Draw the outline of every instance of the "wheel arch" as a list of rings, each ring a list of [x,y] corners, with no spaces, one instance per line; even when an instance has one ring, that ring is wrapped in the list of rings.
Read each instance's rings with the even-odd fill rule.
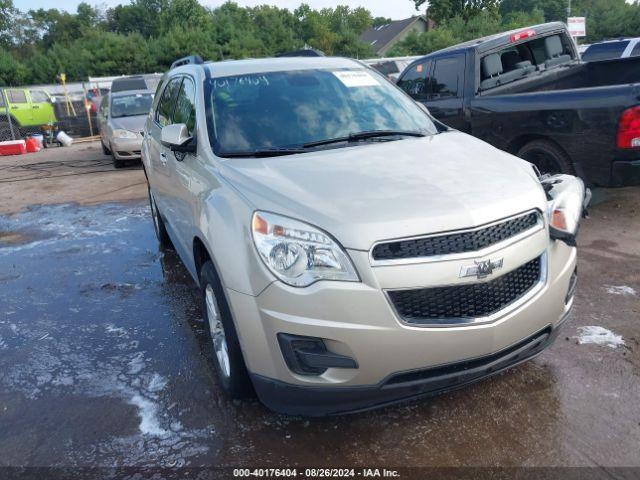
[[[193,238],[192,245],[192,250],[194,265],[197,277],[199,282],[202,265],[207,261],[211,261],[218,277],[220,279],[219,273],[214,260],[208,249],[203,241],[198,234]]]
[[[538,134],[523,134],[513,139],[508,145],[507,151],[516,156],[520,150],[526,145],[534,141],[545,141],[550,143],[564,154],[569,161],[575,173],[576,172],[581,176],[582,169],[580,164],[572,157],[562,145],[552,138],[546,135]]]
[[[560,149],[569,156],[567,153],[556,141],[549,137],[541,134],[523,134],[511,140],[508,145],[507,151],[512,154],[517,155],[518,151],[523,147],[529,143],[533,141],[540,140],[547,141],[553,144]]]

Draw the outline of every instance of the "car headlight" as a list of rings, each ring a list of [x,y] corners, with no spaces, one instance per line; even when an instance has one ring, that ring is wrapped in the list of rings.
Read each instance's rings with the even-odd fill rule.
[[[114,129],[113,132],[113,137],[116,138],[129,139],[133,139],[137,138],[137,134],[134,132],[124,129]]]
[[[305,287],[319,280],[359,281],[356,271],[344,250],[326,233],[312,226],[297,220],[266,212],[255,212],[252,219],[252,234],[254,243],[261,258],[271,272],[283,282],[296,287]]]
[[[563,241],[571,246],[575,246],[579,225],[585,209],[591,198],[591,191],[585,188],[583,181],[579,178],[568,175],[554,175],[543,179],[542,183],[549,199],[548,208],[550,234],[551,238]]]

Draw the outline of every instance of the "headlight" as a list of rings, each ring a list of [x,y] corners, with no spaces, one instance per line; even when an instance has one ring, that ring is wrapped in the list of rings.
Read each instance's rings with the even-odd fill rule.
[[[262,212],[257,212],[253,214],[252,225],[252,236],[259,255],[272,273],[283,282],[296,287],[305,287],[319,280],[359,281],[358,276],[350,260],[342,248],[327,234],[312,226],[296,220],[270,213]]]
[[[589,202],[591,196],[590,190],[586,189],[582,180],[576,177],[565,175],[555,175],[543,179],[542,183],[547,193],[549,200],[549,222],[551,238],[561,240],[571,246],[576,246],[576,238],[581,218],[585,209]]]
[[[137,134],[134,132],[128,130],[122,129],[114,129],[113,132],[113,137],[118,138],[129,139],[133,139],[137,138]]]

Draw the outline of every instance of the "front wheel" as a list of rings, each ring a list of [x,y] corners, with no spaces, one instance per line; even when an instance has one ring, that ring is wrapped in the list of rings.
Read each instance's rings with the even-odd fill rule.
[[[113,154],[112,156],[114,168],[119,169],[125,167],[125,160],[121,160],[117,159]]]
[[[200,277],[200,283],[203,307],[209,340],[209,344],[213,352],[213,360],[222,388],[228,396],[234,399],[243,398],[251,395],[253,390],[245,364],[237,334],[226,299],[223,292],[222,287],[211,261],[207,261],[201,266]]]
[[[171,248],[172,244],[165,225],[163,220],[158,210],[156,202],[149,186],[148,193],[150,206],[154,228],[155,233],[159,243],[161,247],[166,248]]]
[[[517,156],[526,160],[533,164],[537,167],[541,174],[557,174],[561,173],[568,174],[575,174],[574,169],[571,161],[567,154],[559,147],[552,142],[545,140],[535,140],[526,144],[518,151]]]

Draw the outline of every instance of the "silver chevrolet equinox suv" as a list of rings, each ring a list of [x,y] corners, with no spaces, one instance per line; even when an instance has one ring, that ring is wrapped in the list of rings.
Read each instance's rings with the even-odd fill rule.
[[[320,415],[357,411],[461,387],[530,359],[551,344],[572,306],[576,282],[575,236],[590,192],[577,177],[562,175],[541,178],[532,165],[468,135],[446,127],[381,75],[356,60],[324,57],[289,57],[204,63],[196,56],[178,60],[163,78],[146,123],[142,154],[155,230],[161,245],[173,246],[199,286],[210,339],[207,345],[223,389],[233,398],[254,394],[271,409],[289,414]]]

